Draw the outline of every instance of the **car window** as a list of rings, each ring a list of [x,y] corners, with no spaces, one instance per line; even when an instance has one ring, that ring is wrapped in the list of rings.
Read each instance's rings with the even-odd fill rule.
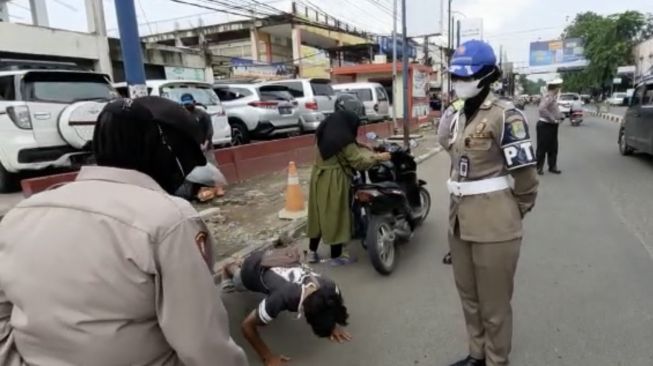
[[[180,102],[181,96],[187,93],[193,95],[196,102],[206,106],[211,106],[218,105],[220,101],[215,92],[208,86],[193,84],[169,84],[162,87],[160,95],[176,102]]]
[[[15,99],[14,76],[4,76],[0,78],[0,100],[15,100]]]
[[[363,88],[365,89],[351,89],[346,92],[353,94],[354,94],[362,101],[373,101],[373,99],[372,90],[368,88]]]
[[[561,94],[561,95],[559,99],[564,101],[568,101],[577,100],[577,98],[572,94]]]
[[[304,93],[303,86],[301,81],[296,81],[298,82],[280,82],[272,84],[274,85],[281,85],[287,87],[291,95],[295,98],[300,98],[304,97]]]
[[[377,97],[378,101],[388,101],[388,97],[383,87],[377,87],[376,89]]]
[[[292,95],[289,91],[285,90],[260,90],[260,97],[262,101],[279,100],[289,101],[293,99],[294,99]]]
[[[637,89],[633,95],[632,102],[631,100],[631,105],[634,106],[640,105],[644,97],[645,91],[645,86],[642,86]]]
[[[22,81],[26,101],[37,101],[57,103],[70,103],[87,100],[109,100],[116,97],[117,93],[107,81],[103,75],[98,74],[55,72],[32,72],[25,75]]]
[[[653,106],[653,84],[650,84],[646,86],[646,90],[643,98],[642,105],[647,106]]]
[[[237,100],[254,94],[249,90],[245,88],[229,87],[218,87],[213,89],[218,96],[221,101],[228,101]]]
[[[312,89],[315,96],[334,96],[335,94],[334,90],[333,89],[329,83],[312,81],[310,84]]]

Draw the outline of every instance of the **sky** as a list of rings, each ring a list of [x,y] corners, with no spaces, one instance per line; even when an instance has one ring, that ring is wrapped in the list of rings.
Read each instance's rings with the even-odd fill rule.
[[[452,0],[452,9],[455,18],[483,18],[485,40],[493,46],[497,55],[500,48],[504,50],[507,60],[514,62],[517,68],[528,66],[529,43],[533,41],[554,39],[560,36],[564,28],[578,13],[590,10],[605,15],[631,10],[653,13],[653,0],[629,0],[625,1],[607,0]],[[204,25],[243,19],[237,16],[216,13],[206,9],[176,3],[171,0],[134,0],[141,33],[146,34],[172,30],[176,25],[181,28],[197,26],[200,18]],[[378,33],[389,33],[392,29],[392,0],[298,0],[318,7],[326,12],[351,24]],[[440,32],[440,0],[407,0],[407,29],[410,36]],[[52,27],[81,31],[86,31],[84,0],[46,0]],[[29,22],[29,0],[11,0],[10,13],[16,22]],[[103,0],[109,35],[117,35],[115,11],[113,0]],[[232,4],[241,4],[259,2],[271,5],[286,11],[290,9],[291,0],[225,0]],[[209,2],[211,0],[191,0],[196,3]],[[399,32],[402,26],[398,22]]]

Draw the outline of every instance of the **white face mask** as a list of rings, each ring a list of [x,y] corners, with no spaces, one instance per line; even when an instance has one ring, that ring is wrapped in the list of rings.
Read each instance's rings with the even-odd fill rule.
[[[464,81],[453,81],[453,88],[455,92],[457,97],[463,100],[471,99],[480,94],[483,88],[478,85],[482,84],[483,80],[493,74],[495,72],[494,70],[484,77],[478,80]]]
[[[453,88],[455,92],[457,97],[463,100],[471,99],[476,96],[480,93],[482,89],[478,87],[479,83],[479,80],[474,80],[470,81],[457,81],[453,82]]]

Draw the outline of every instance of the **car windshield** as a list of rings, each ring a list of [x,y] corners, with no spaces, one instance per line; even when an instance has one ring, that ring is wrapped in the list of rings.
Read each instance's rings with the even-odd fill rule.
[[[334,96],[335,94],[334,90],[328,82],[321,82],[313,81],[312,80],[311,85],[314,95],[319,96]]]
[[[278,100],[289,101],[294,99],[293,95],[292,95],[287,87],[281,86],[275,86],[271,85],[269,86],[263,86],[259,88],[259,94],[262,101]]]
[[[187,93],[193,95],[196,102],[205,106],[214,106],[219,104],[219,99],[210,86],[187,84],[172,84],[161,87],[161,96],[172,100],[179,103],[182,95]]]
[[[45,72],[34,72],[26,74],[23,79],[24,97],[25,101],[36,101],[58,103],[71,103],[90,100],[105,101],[117,97],[117,93],[108,82],[104,75],[89,73]]]
[[[372,101],[373,99],[372,90],[370,89],[352,89],[348,91],[349,93],[354,94],[362,101]]]

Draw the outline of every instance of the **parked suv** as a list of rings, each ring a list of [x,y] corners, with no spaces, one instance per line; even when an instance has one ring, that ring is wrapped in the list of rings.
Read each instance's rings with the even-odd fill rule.
[[[637,85],[632,98],[625,100],[628,107],[619,130],[618,141],[621,154],[628,155],[636,151],[653,155],[653,77],[649,77]]]
[[[296,102],[286,86],[274,85],[248,84],[214,84],[214,90],[223,102],[232,130],[234,144],[246,144],[254,137],[262,138],[294,133],[299,133],[300,129],[298,107],[298,102]]]
[[[211,84],[205,82],[190,80],[147,80],[146,84],[148,91],[148,95],[165,97],[179,103],[182,95],[188,93],[192,95],[197,103],[207,111],[211,117],[214,133],[212,142],[214,146],[226,146],[232,144],[231,133],[231,129],[228,123],[225,111],[220,100],[213,90]],[[125,82],[114,84],[119,93],[124,97],[128,97],[128,87]]]
[[[378,83],[364,82],[359,83],[353,83],[337,84],[332,87],[337,91],[342,91],[348,93],[355,94],[363,103],[365,107],[365,113],[370,122],[376,122],[386,120],[389,116],[389,106],[388,97],[382,85]]]
[[[322,120],[334,112],[336,96],[329,79],[291,79],[271,82],[267,85],[281,85],[287,87],[292,95],[298,102],[300,122],[302,131],[315,131]]]
[[[0,191],[5,192],[11,190],[15,184],[15,173],[53,168],[67,168],[84,162],[90,155],[89,147],[97,117],[107,101],[117,96],[106,75],[87,71],[46,69],[0,71]]]

